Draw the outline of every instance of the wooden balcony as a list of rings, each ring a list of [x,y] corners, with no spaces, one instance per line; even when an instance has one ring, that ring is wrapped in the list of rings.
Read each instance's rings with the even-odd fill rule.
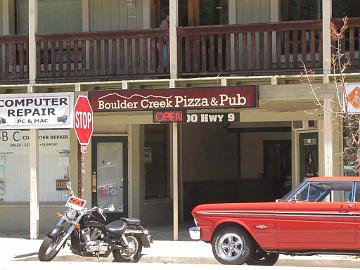
[[[179,72],[182,76],[187,76],[211,74],[283,74],[299,73],[303,60],[309,68],[322,69],[322,21],[297,21],[295,22],[287,22],[263,24],[237,25],[229,25],[223,26],[180,28],[178,34],[179,49],[178,53],[180,61],[178,66]]]
[[[108,32],[80,33],[49,35],[38,35],[36,38],[37,60],[37,78],[40,80],[58,79],[63,80],[81,79],[88,80],[101,80],[113,78],[130,78],[134,79],[148,77],[163,77],[168,75],[168,48],[166,43],[167,39],[167,33],[162,29],[150,29],[152,30]],[[160,53],[166,48],[166,54]]]
[[[0,83],[9,81],[22,82],[28,79],[28,36],[0,36]]]
[[[322,21],[317,21],[302,21],[262,24],[207,26],[178,28],[178,72],[180,77],[230,75],[298,74],[302,69],[302,60],[308,68],[322,72]],[[36,76],[39,81],[83,81],[131,79],[169,78],[169,54],[168,33],[162,29],[151,29],[149,30],[106,32],[93,32],[40,35],[36,35]],[[0,36],[0,83],[28,81],[28,38],[24,36]],[[349,26],[343,47],[345,56],[351,60],[352,64],[350,71],[360,71],[360,18],[352,18],[349,22]]]

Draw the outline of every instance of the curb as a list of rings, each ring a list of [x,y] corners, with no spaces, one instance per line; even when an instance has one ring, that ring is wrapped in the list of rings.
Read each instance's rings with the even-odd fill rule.
[[[290,266],[313,267],[326,267],[349,268],[359,268],[360,263],[360,259],[337,259],[339,260],[330,259],[330,260],[314,258],[312,259],[308,258],[304,259],[298,257],[293,259],[285,258],[280,258],[276,265],[277,266]],[[215,258],[205,257],[169,257],[151,256],[143,255],[138,263],[147,263],[170,264],[220,264]],[[75,255],[67,254],[63,254],[65,255],[60,255],[55,258],[54,261],[61,262],[98,262],[97,257],[83,257]],[[29,256],[29,257],[12,261],[38,261],[37,256]],[[100,258],[100,262],[112,262],[113,258],[111,256],[107,258]]]

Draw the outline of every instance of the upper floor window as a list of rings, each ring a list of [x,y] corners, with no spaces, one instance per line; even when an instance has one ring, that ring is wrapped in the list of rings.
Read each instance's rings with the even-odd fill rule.
[[[332,17],[335,18],[342,18],[346,16],[349,17],[360,17],[360,1],[358,0],[332,0]]]
[[[321,0],[281,0],[281,21],[288,21],[309,20],[314,20],[321,19]]]

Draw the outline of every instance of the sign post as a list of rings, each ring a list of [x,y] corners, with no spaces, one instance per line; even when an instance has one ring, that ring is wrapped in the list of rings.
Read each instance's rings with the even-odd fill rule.
[[[88,99],[87,96],[78,96],[74,109],[74,127],[80,146],[80,158],[81,162],[80,169],[80,175],[78,185],[78,196],[83,199],[84,187],[85,165],[85,159],[84,155],[86,152],[87,146],[89,142],[93,132],[93,112]]]

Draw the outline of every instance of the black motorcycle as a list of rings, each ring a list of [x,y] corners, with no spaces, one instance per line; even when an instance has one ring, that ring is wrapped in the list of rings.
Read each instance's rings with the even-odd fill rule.
[[[106,212],[111,212],[115,210],[113,204],[106,208],[94,207],[90,209],[83,208],[86,201],[75,196],[71,188],[70,184],[67,185],[70,195],[66,205],[68,208],[64,214],[57,213],[58,219],[56,224],[52,231],[45,237],[40,247],[38,257],[40,261],[51,261],[66,244],[69,236],[71,240],[71,249],[72,253],[82,256],[95,257],[108,257],[112,252],[115,262],[136,262],[140,259],[142,247],[148,248],[152,242],[152,238],[147,229],[140,225],[140,220],[136,219],[122,218],[111,222],[107,222]]]

